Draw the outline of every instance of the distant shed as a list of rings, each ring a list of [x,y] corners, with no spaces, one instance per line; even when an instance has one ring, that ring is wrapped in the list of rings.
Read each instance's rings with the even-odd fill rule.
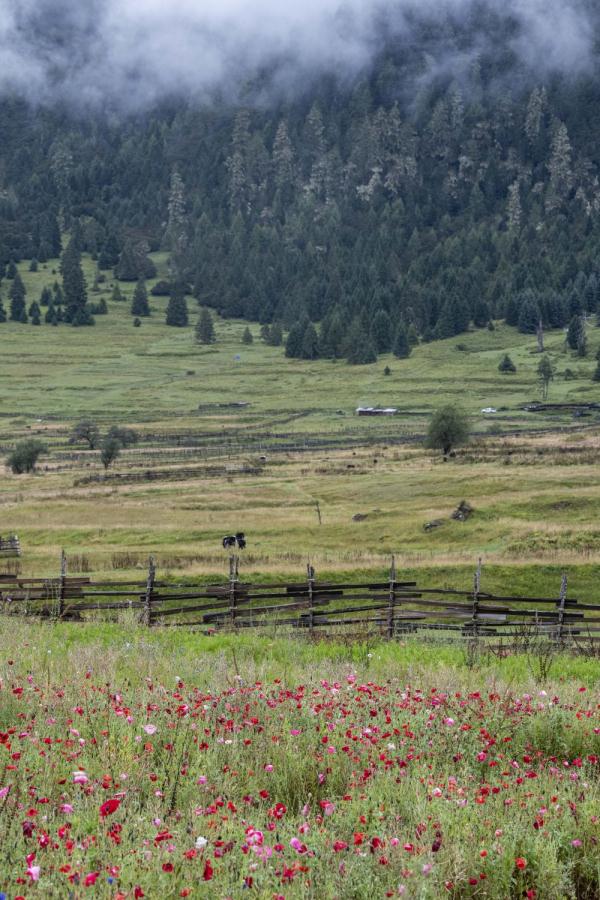
[[[397,408],[361,407],[356,408],[356,414],[359,416],[391,416],[396,415],[398,411]]]

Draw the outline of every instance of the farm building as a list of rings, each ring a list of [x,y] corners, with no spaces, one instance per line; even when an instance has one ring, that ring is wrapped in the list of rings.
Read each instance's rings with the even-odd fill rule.
[[[392,416],[397,414],[397,408],[363,407],[358,407],[356,410],[356,414],[360,416]]]

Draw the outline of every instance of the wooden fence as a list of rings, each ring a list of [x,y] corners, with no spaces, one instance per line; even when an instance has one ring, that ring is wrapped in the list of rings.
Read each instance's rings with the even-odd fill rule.
[[[311,634],[322,630],[334,632],[352,626],[358,631],[368,629],[390,639],[400,634],[442,630],[478,638],[516,635],[525,628],[561,641],[584,634],[587,639],[600,641],[600,605],[567,597],[567,578],[565,574],[554,597],[529,597],[491,594],[482,589],[481,561],[475,570],[472,589],[419,588],[416,582],[401,579],[393,558],[388,577],[380,581],[340,583],[319,581],[310,563],[302,582],[250,584],[239,579],[239,556],[230,556],[228,580],[219,584],[184,583],[178,584],[158,580],[154,561],[151,557],[144,581],[98,581],[84,576],[68,576],[67,557],[62,555],[59,576],[44,579],[0,574],[0,612],[77,620],[93,614],[111,617],[130,609],[142,624],[185,627],[200,626],[206,630],[272,627],[284,627]]]

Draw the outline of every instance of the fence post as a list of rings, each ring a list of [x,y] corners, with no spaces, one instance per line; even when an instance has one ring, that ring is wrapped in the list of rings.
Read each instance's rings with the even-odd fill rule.
[[[397,579],[395,558],[392,554],[390,573],[389,596],[387,619],[387,639],[390,640],[394,635],[395,616],[396,594],[396,583]]]
[[[567,594],[567,574],[563,573],[562,575],[559,599],[557,604],[558,608],[558,625],[556,635],[558,643],[563,641],[563,633],[565,610],[565,606]]]
[[[146,587],[144,598],[143,625],[147,626],[151,626],[151,603],[154,589],[156,569],[155,566],[155,561],[153,556],[149,556],[148,565],[148,571]]]
[[[314,630],[314,593],[315,571],[309,560],[307,564],[307,571],[308,593],[307,600],[309,608],[309,629],[312,637]]]
[[[239,570],[239,557],[235,555],[231,555],[229,559],[229,585],[230,615],[231,623],[235,629],[236,625],[237,589]]]
[[[473,610],[472,614],[473,618],[473,630],[476,637],[478,636],[479,599],[481,579],[481,570],[482,562],[480,557],[474,575],[473,602]]]
[[[61,552],[61,557],[60,572],[59,585],[58,602],[57,617],[62,618],[64,611],[64,605],[66,588],[67,566],[67,558],[64,549]]]

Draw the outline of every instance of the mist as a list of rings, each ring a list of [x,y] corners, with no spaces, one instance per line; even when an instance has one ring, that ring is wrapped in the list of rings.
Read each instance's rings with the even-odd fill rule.
[[[293,4],[280,0],[179,0],[171,5],[163,0],[0,0],[0,93],[17,93],[40,105],[66,101],[84,110],[107,106],[129,110],[142,109],[171,96],[206,98],[218,92],[232,98],[240,95],[248,81],[260,74],[267,93],[292,94],[325,72],[344,80],[367,70],[386,42],[398,40],[414,46],[420,40],[417,25],[427,19],[434,36],[423,50],[424,66],[428,72],[460,70],[479,52],[493,45],[495,33],[480,32],[468,50],[457,49],[448,31],[482,10],[512,21],[509,46],[519,63],[536,75],[557,72],[568,77],[591,69],[595,59],[596,15],[585,0],[405,0],[305,0]]]

